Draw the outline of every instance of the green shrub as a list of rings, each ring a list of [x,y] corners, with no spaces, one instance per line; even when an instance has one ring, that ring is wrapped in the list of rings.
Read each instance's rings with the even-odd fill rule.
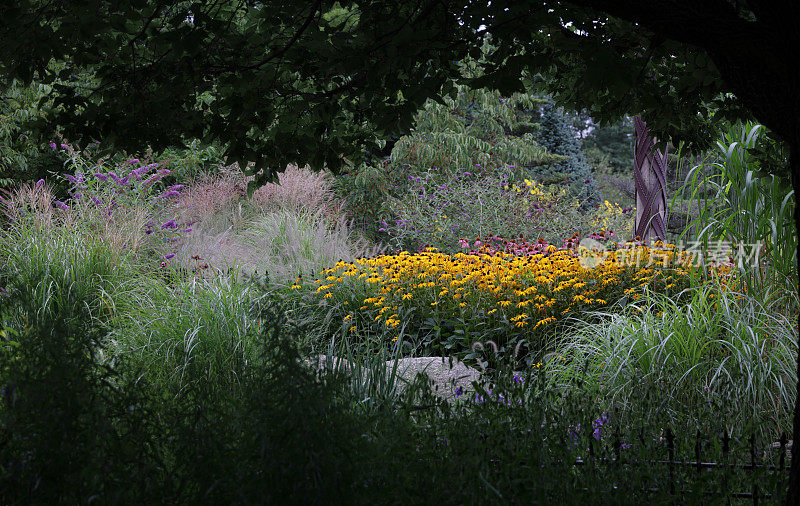
[[[564,192],[539,186],[532,189],[512,183],[510,174],[499,176],[477,171],[465,171],[448,179],[443,179],[431,172],[412,177],[408,191],[403,197],[389,205],[395,218],[394,223],[386,225],[391,244],[398,249],[416,251],[427,246],[451,253],[461,250],[457,242],[461,239],[473,240],[491,234],[509,237],[523,236],[531,239],[543,238],[550,242],[559,243],[577,231],[585,234],[589,232],[585,217],[578,210],[578,203]]]
[[[42,164],[42,156],[47,156],[46,140],[42,137],[40,132],[30,128],[31,123],[45,116],[39,102],[50,91],[50,87],[36,83],[25,86],[15,80],[2,89],[3,98],[0,102],[0,187],[8,187],[15,183],[38,180],[48,176],[46,170],[49,164]],[[52,164],[56,167],[63,165],[63,158],[60,163]],[[33,162],[39,157],[39,163]]]
[[[178,184],[199,179],[205,175],[214,174],[222,163],[222,149],[214,145],[205,146],[195,139],[187,142],[184,147],[172,147],[163,151],[157,158],[164,161],[163,167],[172,172],[165,180],[166,185]]]
[[[438,185],[447,184],[461,177],[464,172],[480,172],[497,177],[512,173],[514,178],[518,178],[525,173],[525,168],[554,163],[564,158],[550,154],[537,144],[534,134],[539,126],[531,120],[540,101],[528,95],[518,93],[508,97],[501,96],[498,92],[484,89],[474,90],[459,86],[454,97],[444,97],[444,104],[429,101],[417,115],[413,132],[398,139],[386,163],[359,167],[340,179],[336,186],[338,195],[346,202],[348,211],[357,225],[362,227],[375,240],[386,239],[386,226],[380,222],[393,222],[398,219],[389,204],[399,199],[414,198],[412,178],[422,175]]]

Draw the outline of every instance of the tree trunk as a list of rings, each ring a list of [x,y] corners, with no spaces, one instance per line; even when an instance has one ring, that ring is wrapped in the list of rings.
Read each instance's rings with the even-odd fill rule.
[[[787,504],[793,506],[800,504],[800,381],[798,381],[794,410],[793,427],[791,468]],[[795,201],[794,217],[796,233],[800,234],[800,127],[794,132],[790,142],[790,170]],[[797,260],[798,272],[800,275],[800,239],[797,246]],[[798,379],[800,379],[800,350],[797,363]],[[798,314],[798,332],[800,332],[800,314]],[[800,283],[796,288],[800,295]]]

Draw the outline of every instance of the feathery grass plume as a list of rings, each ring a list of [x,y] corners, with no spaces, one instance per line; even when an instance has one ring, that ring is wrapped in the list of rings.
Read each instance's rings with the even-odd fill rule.
[[[290,164],[284,172],[278,173],[278,183],[269,183],[255,190],[252,196],[253,201],[259,208],[269,210],[312,211],[333,206],[330,174],[320,171],[316,172],[311,170],[308,166],[301,168]]]
[[[197,222],[205,219],[231,206],[232,203],[236,203],[245,194],[245,184],[235,176],[227,172],[223,172],[202,178],[191,183],[185,189],[179,206],[181,219],[185,222]]]
[[[52,227],[60,210],[54,209],[54,202],[55,196],[50,186],[46,184],[25,183],[1,191],[5,195],[0,202],[0,212],[10,221],[14,222],[20,220],[32,220],[43,226]]]

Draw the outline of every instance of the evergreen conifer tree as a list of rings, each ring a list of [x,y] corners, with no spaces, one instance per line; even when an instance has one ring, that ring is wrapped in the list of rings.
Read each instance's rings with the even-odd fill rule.
[[[538,137],[538,143],[550,153],[569,157],[558,163],[546,166],[529,168],[529,171],[535,179],[545,184],[553,184],[560,183],[569,185],[572,192],[580,202],[583,209],[595,206],[599,200],[592,172],[584,157],[580,143],[565,117],[552,101],[546,101],[541,108],[541,126]]]

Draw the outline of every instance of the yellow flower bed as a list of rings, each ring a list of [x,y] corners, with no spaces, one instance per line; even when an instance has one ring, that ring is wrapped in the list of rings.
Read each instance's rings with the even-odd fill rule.
[[[505,253],[485,254],[442,254],[432,249],[416,254],[405,252],[337,263],[333,268],[323,271],[316,290],[322,297],[337,298],[346,314],[359,316],[359,327],[381,324],[393,329],[403,323],[407,333],[426,320],[438,323],[450,322],[450,329],[462,328],[457,334],[473,338],[500,335],[527,339],[560,321],[585,311],[601,309],[624,297],[634,300],[640,297],[646,286],[666,293],[677,293],[688,286],[691,257],[674,249],[674,245],[657,243],[653,248],[639,246],[606,252],[587,268],[586,251],[561,250],[528,256],[517,256]]]

